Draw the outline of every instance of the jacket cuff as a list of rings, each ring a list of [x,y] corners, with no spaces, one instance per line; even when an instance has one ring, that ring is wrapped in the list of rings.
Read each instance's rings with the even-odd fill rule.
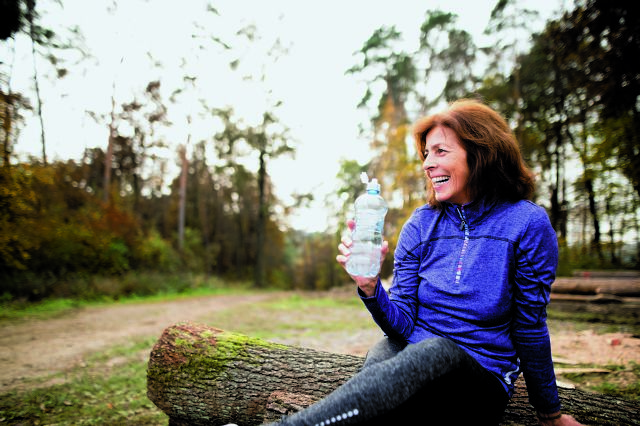
[[[385,313],[390,301],[388,296],[379,278],[378,279],[375,290],[374,295],[367,297],[358,287],[358,293],[365,306],[376,320],[376,322],[386,317]]]

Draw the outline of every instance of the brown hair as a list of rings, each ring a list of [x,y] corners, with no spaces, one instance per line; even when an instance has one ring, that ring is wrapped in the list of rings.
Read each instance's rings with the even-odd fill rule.
[[[427,134],[436,126],[448,127],[458,136],[467,154],[467,164],[470,172],[469,179],[469,190],[472,199],[486,198],[493,201],[498,200],[516,201],[533,197],[535,189],[534,176],[525,163],[514,135],[504,118],[494,110],[479,101],[462,99],[452,103],[442,112],[430,115],[419,120],[414,124],[413,133],[420,158],[424,162],[424,153]],[[438,208],[443,207],[436,199],[431,181],[427,178],[427,202]]]

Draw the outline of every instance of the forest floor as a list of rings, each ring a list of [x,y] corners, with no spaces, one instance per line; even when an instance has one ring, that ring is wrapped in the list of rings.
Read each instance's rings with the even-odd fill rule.
[[[131,304],[118,304],[74,310],[55,318],[14,320],[0,322],[0,394],[13,390],[27,390],[34,387],[54,384],[58,381],[64,381],[64,372],[82,366],[87,356],[120,345],[151,336],[159,336],[166,327],[180,321],[202,321],[218,310],[232,309],[240,315],[261,302],[277,299],[291,293],[258,293],[201,297],[161,302],[146,302]],[[598,309],[616,309],[616,315],[635,318],[635,325],[627,329],[594,322],[576,322],[562,318],[549,320],[554,358],[563,365],[557,370],[561,379],[565,370],[574,373],[584,370],[597,374],[607,374],[608,368],[616,365],[619,370],[632,369],[640,364],[640,337],[637,333],[640,304],[599,305]],[[290,343],[328,351],[364,355],[368,347],[382,336],[374,326],[359,333],[329,334],[317,334],[299,338],[293,342],[281,339],[282,343]],[[564,312],[580,312],[584,307],[584,302],[558,300],[551,303]],[[636,375],[617,375],[623,384],[638,380]],[[335,297],[354,297],[352,292],[334,292]],[[140,354],[140,362],[146,362],[150,348]],[[287,321],[297,321],[289,311]],[[118,364],[115,357],[110,363]],[[305,313],[300,311],[300,321]]]

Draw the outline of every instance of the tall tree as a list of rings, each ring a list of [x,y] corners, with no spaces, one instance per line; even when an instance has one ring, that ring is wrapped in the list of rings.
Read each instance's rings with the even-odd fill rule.
[[[256,238],[256,265],[254,283],[255,287],[263,287],[265,283],[265,239],[267,220],[270,209],[267,199],[267,162],[284,154],[291,154],[295,153],[287,128],[282,126],[273,112],[264,112],[262,122],[257,127],[249,129],[247,141],[250,146],[258,151],[259,166],[258,171],[258,216]]]
[[[40,123],[42,152],[42,158],[43,164],[47,165],[46,146],[44,123],[42,109],[42,99],[40,90],[39,75],[37,65],[36,44],[36,40],[38,36],[38,33],[36,25],[36,19],[35,0],[26,0],[27,10],[26,16],[29,23],[29,33],[31,40],[31,45],[33,65],[33,71],[34,73],[33,78],[37,103],[36,112]]]
[[[36,0],[7,0],[0,3],[0,43],[12,43],[15,50],[16,40],[23,36],[27,36],[30,42],[35,100],[35,111],[40,127],[40,138],[43,164],[47,163],[46,135],[43,110],[44,101],[41,88],[42,77],[48,75],[38,66],[42,57],[49,66],[46,70],[53,70],[55,74],[52,78],[57,79],[63,78],[68,74],[68,70],[64,65],[70,57],[64,52],[72,49],[80,54],[80,59],[84,59],[88,56],[83,50],[81,44],[82,35],[77,26],[69,28],[56,28],[56,31],[44,26],[42,12]],[[9,75],[6,81],[11,82],[10,74],[13,70],[13,58],[4,58],[0,63],[0,76]],[[6,93],[10,101],[16,92],[8,83],[6,88],[0,87],[0,92]],[[21,102],[16,102],[10,105],[9,111],[17,115]]]
[[[346,72],[352,74],[370,76],[367,82],[367,88],[359,106],[368,107],[372,96],[376,106],[372,113],[372,124],[371,147],[373,155],[368,164],[369,177],[376,177],[381,184],[384,195],[390,203],[388,235],[396,235],[393,225],[396,217],[401,217],[415,206],[414,201],[422,186],[416,176],[418,168],[410,141],[409,128],[411,120],[408,111],[408,105],[415,100],[415,88],[418,78],[418,70],[412,56],[400,48],[401,34],[393,27],[381,27],[373,32],[358,53],[362,60]],[[374,89],[382,82],[382,90],[374,94]],[[361,193],[363,188],[359,186],[357,194]],[[360,181],[357,176],[352,184]]]
[[[621,0],[584,0],[583,4],[565,18],[566,26],[565,31],[572,35],[582,43],[581,50],[585,53],[575,57],[577,64],[583,71],[588,82],[586,87],[587,95],[595,100],[600,110],[600,116],[604,123],[606,149],[610,149],[616,156],[619,167],[629,179],[636,192],[640,196],[640,102],[640,68],[628,59],[640,57],[640,3]]]
[[[487,75],[512,75],[512,102],[509,114],[514,121],[515,133],[518,140],[522,139],[522,124],[520,82],[520,63],[517,58],[525,52],[528,47],[531,34],[532,34],[531,25],[540,16],[538,11],[520,7],[518,0],[498,0],[491,12],[490,19],[484,33],[493,36],[496,41],[489,46],[481,49],[487,56],[489,60]]]
[[[5,40],[13,36],[18,31],[19,31],[23,24],[23,19],[24,13],[21,6],[24,2],[21,0],[6,0],[1,2],[0,3],[0,40]]]
[[[420,46],[418,54],[428,59],[424,69],[424,78],[426,82],[434,78],[439,74],[445,76],[445,83],[440,95],[431,100],[423,98],[422,103],[423,109],[427,109],[436,104],[442,99],[450,101],[467,96],[475,91],[479,81],[474,72],[473,67],[476,61],[477,49],[472,37],[467,31],[458,28],[456,24],[458,16],[455,14],[438,10],[427,11],[427,16],[420,29]]]
[[[257,177],[256,179],[258,195],[256,210],[254,286],[261,287],[265,285],[265,254],[264,250],[269,220],[272,212],[270,186],[268,168],[268,162],[282,155],[293,155],[295,151],[288,129],[279,120],[274,111],[267,111],[263,113],[261,122],[257,125],[246,125],[236,118],[232,109],[222,109],[215,112],[223,122],[224,130],[215,136],[218,143],[217,147],[219,158],[232,165],[237,161],[238,152],[248,148],[250,153],[257,155],[258,163]]]

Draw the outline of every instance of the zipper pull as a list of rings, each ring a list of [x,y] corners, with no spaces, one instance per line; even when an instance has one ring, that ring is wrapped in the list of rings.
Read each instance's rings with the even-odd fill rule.
[[[458,207],[456,207],[456,212],[457,210],[459,217],[460,215],[461,223],[459,228],[461,231],[465,231],[466,221],[462,212],[460,208]]]

